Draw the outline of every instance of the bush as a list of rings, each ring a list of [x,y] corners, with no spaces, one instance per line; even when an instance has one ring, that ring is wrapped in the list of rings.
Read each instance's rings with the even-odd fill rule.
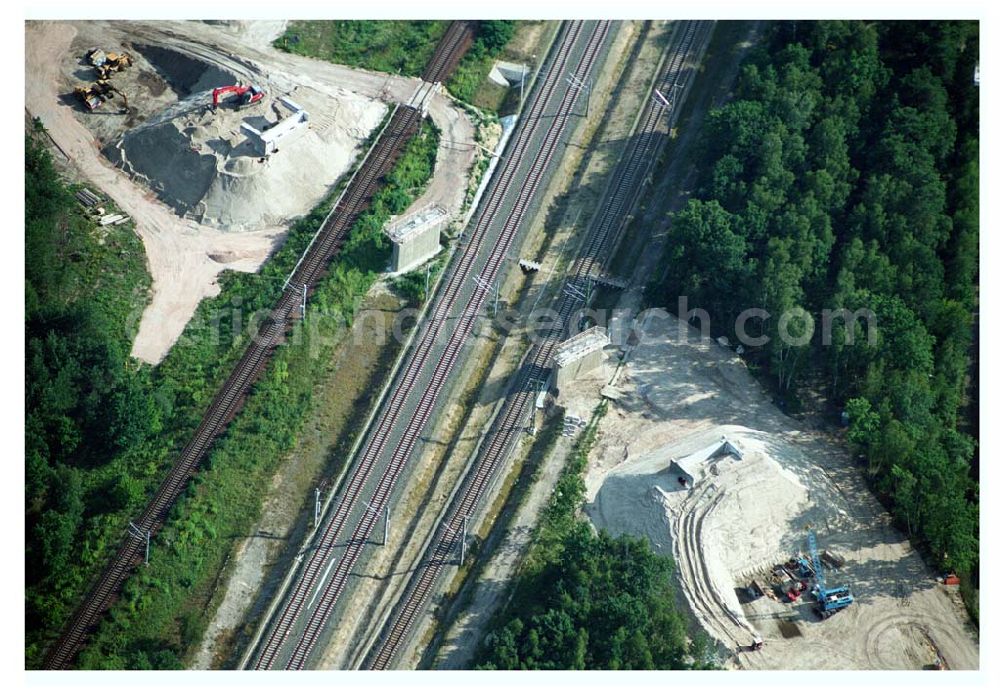
[[[43,143],[44,128],[35,120],[25,138],[25,393],[26,651],[28,666],[37,664],[43,644],[54,636],[92,575],[95,562],[90,557],[91,548],[104,549],[96,531],[120,528],[132,495],[144,493],[132,485],[133,476],[127,457],[158,432],[159,411],[148,399],[148,370],[126,365],[130,341],[128,326],[131,316],[146,304],[150,282],[141,243],[129,224],[100,228],[82,212],[66,183],[59,176]],[[107,512],[117,513],[122,521],[106,520]]]
[[[476,95],[492,68],[493,64],[513,35],[516,27],[516,21],[487,20],[478,23],[477,37],[467,53],[459,63],[447,84],[449,91],[459,100],[482,107],[485,103],[477,102]]]
[[[477,30],[478,38],[488,54],[497,56],[513,36],[516,25],[515,21],[501,20],[485,20],[479,22]]]
[[[322,59],[335,63],[409,76],[419,76],[450,23],[446,21],[392,21],[344,20],[338,21],[291,21],[284,34],[273,42],[275,46],[285,51]]]

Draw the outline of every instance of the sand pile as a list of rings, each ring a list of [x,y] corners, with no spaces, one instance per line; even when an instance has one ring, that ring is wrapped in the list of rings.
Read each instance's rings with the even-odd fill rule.
[[[721,664],[744,668],[923,668],[940,655],[952,669],[978,666],[978,643],[955,593],[940,585],[870,492],[861,474],[835,435],[803,427],[779,411],[732,350],[702,338],[672,317],[648,318],[637,326],[641,336],[614,380],[615,398],[602,421],[588,469],[586,514],[595,525],[616,534],[646,535],[657,551],[675,559],[680,594],[696,621],[717,642]],[[815,530],[821,547],[842,555],[846,564],[828,572],[828,584],[850,586],[856,603],[828,620],[818,619],[810,596],[793,603],[764,596],[749,602],[736,593],[753,579],[764,581],[772,566],[806,550],[809,530]],[[740,458],[726,452],[708,456],[723,437],[737,448]],[[755,632],[765,640],[763,651],[746,650]],[[677,478],[686,470],[688,486],[681,486]]]
[[[587,505],[586,512],[595,524],[613,533],[645,534],[660,551],[670,554],[675,545],[667,527],[670,516],[690,507],[695,490],[680,485],[677,467],[671,468],[671,460],[684,458],[725,438],[743,451],[742,460],[727,455],[705,462],[694,481],[694,489],[707,485],[717,487],[707,494],[725,493],[706,522],[707,539],[698,547],[705,551],[716,551],[727,573],[738,573],[800,547],[794,537],[797,528],[796,519],[806,506],[808,491],[793,473],[785,469],[770,456],[760,433],[743,427],[725,426],[696,434],[653,451],[621,465],[607,475],[592,503]],[[796,453],[794,448],[780,448],[781,453]]]
[[[267,95],[260,103],[238,109],[226,101],[216,110],[211,109],[211,87],[237,82],[230,73],[174,51],[146,46],[142,52],[151,63],[170,64],[169,82],[182,98],[126,132],[120,140],[104,148],[106,156],[152,190],[178,214],[220,229],[246,231],[282,224],[307,212],[323,197],[349,167],[366,135],[379,123],[387,108],[382,103],[342,90],[334,97],[305,88],[296,89],[292,98],[310,114],[308,124],[282,141],[277,152],[265,158],[259,144],[242,127],[243,123],[263,132],[294,113],[267,85],[262,85]]]
[[[734,589],[745,573],[769,568],[773,563],[787,560],[787,553],[798,551],[802,526],[798,523],[807,505],[808,491],[793,473],[785,469],[771,457],[762,434],[744,427],[726,426],[698,433],[619,465],[606,476],[593,502],[584,509],[594,525],[615,534],[646,535],[657,551],[673,558],[678,565],[682,587],[691,605],[712,637],[730,649],[751,644],[754,628],[743,613]],[[688,460],[716,446],[723,438],[738,448],[743,457],[724,454],[693,464]],[[794,448],[771,449],[773,453],[794,454]],[[684,463],[691,475],[681,472],[674,460]],[[686,474],[686,486],[679,483],[681,475]]]
[[[217,87],[236,83],[237,77],[229,71],[179,51],[164,46],[135,44],[134,49],[140,53],[158,73],[166,79],[172,89],[182,98],[194,94],[213,89]]]

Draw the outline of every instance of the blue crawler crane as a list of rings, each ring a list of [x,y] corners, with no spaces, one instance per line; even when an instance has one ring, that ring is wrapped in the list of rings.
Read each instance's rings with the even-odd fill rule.
[[[810,531],[808,537],[809,547],[816,584],[814,590],[817,601],[816,613],[824,620],[835,613],[849,606],[855,600],[850,592],[849,586],[842,586],[829,589],[827,588],[822,564],[819,557],[815,533]]]

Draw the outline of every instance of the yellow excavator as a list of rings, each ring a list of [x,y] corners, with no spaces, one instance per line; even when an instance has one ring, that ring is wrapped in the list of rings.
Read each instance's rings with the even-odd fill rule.
[[[92,112],[98,109],[107,101],[113,99],[116,93],[122,97],[123,103],[120,113],[125,114],[128,112],[128,102],[127,95],[107,80],[102,79],[87,87],[79,86],[74,89],[74,92],[77,96],[84,104],[87,109]]]

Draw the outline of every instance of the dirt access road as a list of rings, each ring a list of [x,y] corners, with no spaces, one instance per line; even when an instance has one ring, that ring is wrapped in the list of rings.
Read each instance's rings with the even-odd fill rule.
[[[243,233],[227,233],[178,217],[146,188],[135,184],[105,159],[92,135],[76,117],[72,107],[61,102],[59,68],[77,33],[76,25],[65,22],[27,22],[26,27],[26,109],[30,115],[39,117],[56,143],[80,174],[111,197],[134,221],[144,244],[153,282],[151,303],[134,321],[137,327],[131,355],[152,363],[160,361],[179,336],[201,300],[219,293],[218,274],[225,269],[254,272],[278,245],[287,231],[287,224]],[[141,36],[144,40],[182,46],[188,52],[248,76],[258,75],[288,92],[301,85],[335,96],[340,88],[388,102],[405,101],[417,87],[418,80],[351,69],[277,51],[270,47],[270,40],[284,28],[281,22],[204,23],[200,22],[100,22],[111,33]],[[475,157],[475,126],[443,93],[430,104],[430,114],[443,133],[434,177],[421,203],[437,202],[458,216],[470,167]]]
[[[134,323],[138,330],[133,345],[132,355],[147,362],[159,362],[176,340],[201,299],[218,294],[217,276],[224,269],[252,272],[262,264],[284,233],[285,228],[271,228],[251,233],[225,233],[184,220],[155,198],[150,191],[133,183],[102,156],[92,135],[75,117],[72,109],[58,100],[58,67],[76,34],[76,29],[66,22],[29,22],[26,26],[26,108],[31,116],[39,117],[53,139],[82,176],[109,195],[121,209],[136,221],[136,229],[143,242],[153,280],[152,301],[140,318],[137,313]]]

